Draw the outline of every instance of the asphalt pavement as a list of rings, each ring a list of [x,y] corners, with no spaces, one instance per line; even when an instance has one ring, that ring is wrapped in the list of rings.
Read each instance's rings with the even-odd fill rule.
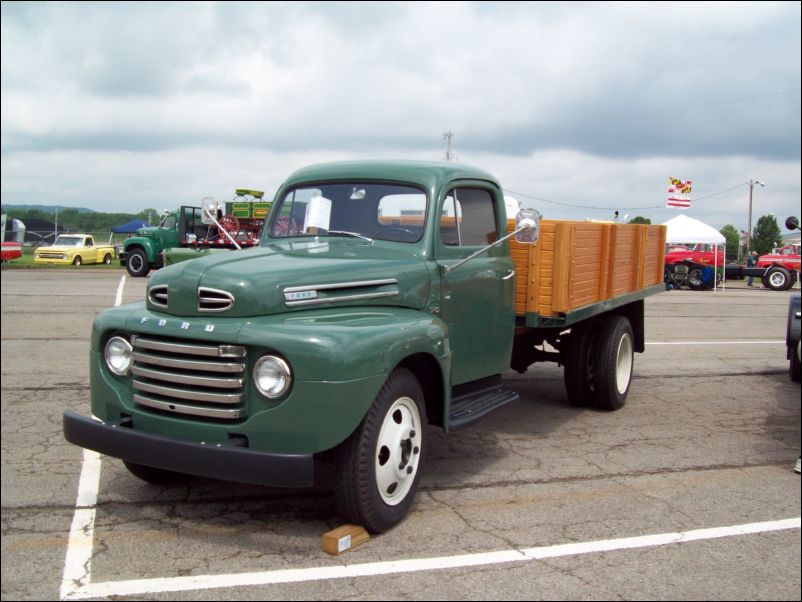
[[[733,282],[717,292],[669,291],[646,301],[646,352],[636,356],[634,381],[625,407],[612,413],[574,407],[566,400],[560,367],[538,364],[522,375],[510,371],[505,380],[522,398],[469,429],[451,435],[429,428],[429,459],[413,510],[398,527],[336,557],[322,552],[322,534],[340,525],[325,461],[318,466],[320,481],[312,490],[288,492],[194,478],[170,489],[147,485],[132,477],[118,460],[89,457],[62,439],[61,418],[65,408],[89,415],[88,344],[93,317],[120,297],[123,303],[143,300],[146,279],[123,278],[122,270],[2,270],[2,600],[16,599],[297,600],[482,600],[800,599],[800,477],[792,469],[800,449],[800,385],[789,380],[784,341],[789,294]]]

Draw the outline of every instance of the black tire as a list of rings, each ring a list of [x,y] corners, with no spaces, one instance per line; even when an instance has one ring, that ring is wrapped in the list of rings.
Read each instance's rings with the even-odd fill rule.
[[[336,461],[338,477],[335,494],[339,510],[345,520],[362,526],[372,533],[382,533],[393,527],[404,518],[413,502],[419,481],[424,457],[426,416],[424,399],[421,387],[415,375],[405,368],[399,368],[391,373],[356,431],[336,449]]]
[[[763,281],[765,286],[773,290],[787,290],[793,283],[790,273],[787,269],[781,266],[777,266],[772,268],[766,275]]]
[[[629,320],[623,316],[613,315],[605,319],[599,331],[598,338],[595,348],[594,369],[594,387],[595,403],[597,407],[604,410],[613,411],[620,409],[625,403],[631,383],[634,364],[634,336]]]
[[[146,277],[150,270],[150,267],[147,256],[144,250],[137,248],[129,252],[126,262],[126,268],[129,274],[133,277]]]
[[[800,382],[802,378],[800,374],[800,366],[799,347],[800,343],[798,341],[794,347],[791,351],[791,358],[789,364],[789,375],[792,381],[796,382]]]
[[[139,464],[127,461],[122,461],[129,472],[138,478],[148,483],[161,486],[167,486],[181,481],[186,478],[184,474]]]
[[[106,265],[110,265],[112,261],[112,257],[111,254],[107,254],[109,253],[105,254],[103,262]]]
[[[592,322],[579,328],[572,330],[566,346],[564,364],[564,380],[566,392],[569,400],[573,405],[580,407],[591,406],[595,404],[594,383],[594,350],[595,344],[598,339],[598,325]]]
[[[82,259],[80,255],[79,255],[75,257],[72,263],[72,265],[77,266],[81,266],[82,264]]]

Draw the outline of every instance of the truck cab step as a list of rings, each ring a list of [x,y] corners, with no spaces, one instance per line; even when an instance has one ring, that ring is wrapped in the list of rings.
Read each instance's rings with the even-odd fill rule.
[[[463,387],[456,387],[451,399],[449,428],[452,432],[464,429],[493,411],[509,403],[519,399],[518,393],[504,389],[499,379],[491,384],[486,384],[480,388],[472,388],[467,391],[457,391]]]

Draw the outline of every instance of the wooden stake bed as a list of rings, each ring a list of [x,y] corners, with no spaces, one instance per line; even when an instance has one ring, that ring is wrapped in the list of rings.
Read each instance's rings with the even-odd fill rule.
[[[525,316],[528,327],[539,325],[545,320],[564,318],[570,314],[602,303],[608,310],[615,300],[629,301],[663,290],[665,236],[666,226],[572,221],[542,220],[540,241],[533,245],[526,245],[510,239],[511,254],[516,266],[516,315]],[[511,219],[508,223],[508,231],[514,230],[514,223]]]

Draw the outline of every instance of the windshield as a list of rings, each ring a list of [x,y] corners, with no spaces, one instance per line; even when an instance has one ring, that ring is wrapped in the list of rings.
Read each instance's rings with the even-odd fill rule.
[[[301,236],[339,236],[410,243],[418,241],[422,236],[427,206],[427,195],[420,189],[404,185],[358,182],[324,184],[290,189],[279,201],[272,218],[269,232],[270,238],[281,238]]]
[[[83,242],[83,237],[76,237],[58,236],[53,246],[80,246]]]

